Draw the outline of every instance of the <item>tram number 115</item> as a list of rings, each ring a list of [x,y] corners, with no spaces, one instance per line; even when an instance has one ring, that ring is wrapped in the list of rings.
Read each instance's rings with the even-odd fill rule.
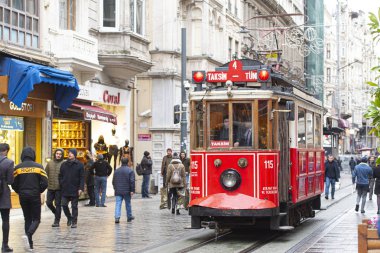
[[[264,160],[265,169],[273,169],[274,167],[274,161],[272,160],[266,160],[265,162]]]

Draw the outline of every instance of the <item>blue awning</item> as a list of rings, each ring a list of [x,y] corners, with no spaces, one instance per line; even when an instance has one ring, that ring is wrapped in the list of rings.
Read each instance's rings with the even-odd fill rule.
[[[77,82],[76,78],[69,72],[49,67],[7,57],[0,57],[0,75],[4,75],[8,76],[8,99],[20,108],[30,92],[34,90],[34,85],[45,83],[56,85],[55,94],[54,96],[56,105],[65,111],[71,105],[73,101],[78,95],[80,89]]]

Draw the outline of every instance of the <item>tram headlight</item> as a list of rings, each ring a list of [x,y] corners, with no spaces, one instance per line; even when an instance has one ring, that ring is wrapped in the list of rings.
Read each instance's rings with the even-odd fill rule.
[[[226,190],[232,191],[236,189],[240,186],[241,182],[241,177],[239,173],[236,170],[232,169],[228,169],[223,172],[220,177],[220,182],[223,188]]]

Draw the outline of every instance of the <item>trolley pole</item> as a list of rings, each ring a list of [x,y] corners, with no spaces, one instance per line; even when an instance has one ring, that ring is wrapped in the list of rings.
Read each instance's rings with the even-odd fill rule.
[[[181,28],[181,133],[180,137],[181,147],[181,151],[182,151],[186,152],[187,148],[186,146],[187,140],[187,102],[185,86],[186,76],[186,63],[187,59],[186,54],[186,28]]]

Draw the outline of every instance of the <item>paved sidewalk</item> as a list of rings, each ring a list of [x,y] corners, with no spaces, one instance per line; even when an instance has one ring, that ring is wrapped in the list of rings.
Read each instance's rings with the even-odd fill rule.
[[[185,210],[181,211],[182,215],[172,215],[167,209],[159,211],[160,196],[155,196],[151,199],[143,199],[137,195],[132,200],[132,208],[135,219],[130,223],[126,221],[126,213],[124,205],[120,224],[114,224],[114,198],[108,198],[106,204],[109,207],[104,208],[100,207],[84,207],[85,202],[80,202],[78,222],[78,228],[74,229],[66,226],[67,220],[62,211],[62,218],[59,228],[51,228],[54,219],[53,215],[47,207],[43,206],[42,219],[40,226],[34,236],[35,248],[35,252],[56,252],[89,252],[93,253],[114,252],[140,252],[146,248],[150,248],[169,240],[174,240],[187,233],[193,233],[185,228],[190,224],[190,217]],[[21,238],[24,233],[24,223],[21,209],[11,209],[10,234],[10,246],[14,248],[14,252],[25,252]]]

